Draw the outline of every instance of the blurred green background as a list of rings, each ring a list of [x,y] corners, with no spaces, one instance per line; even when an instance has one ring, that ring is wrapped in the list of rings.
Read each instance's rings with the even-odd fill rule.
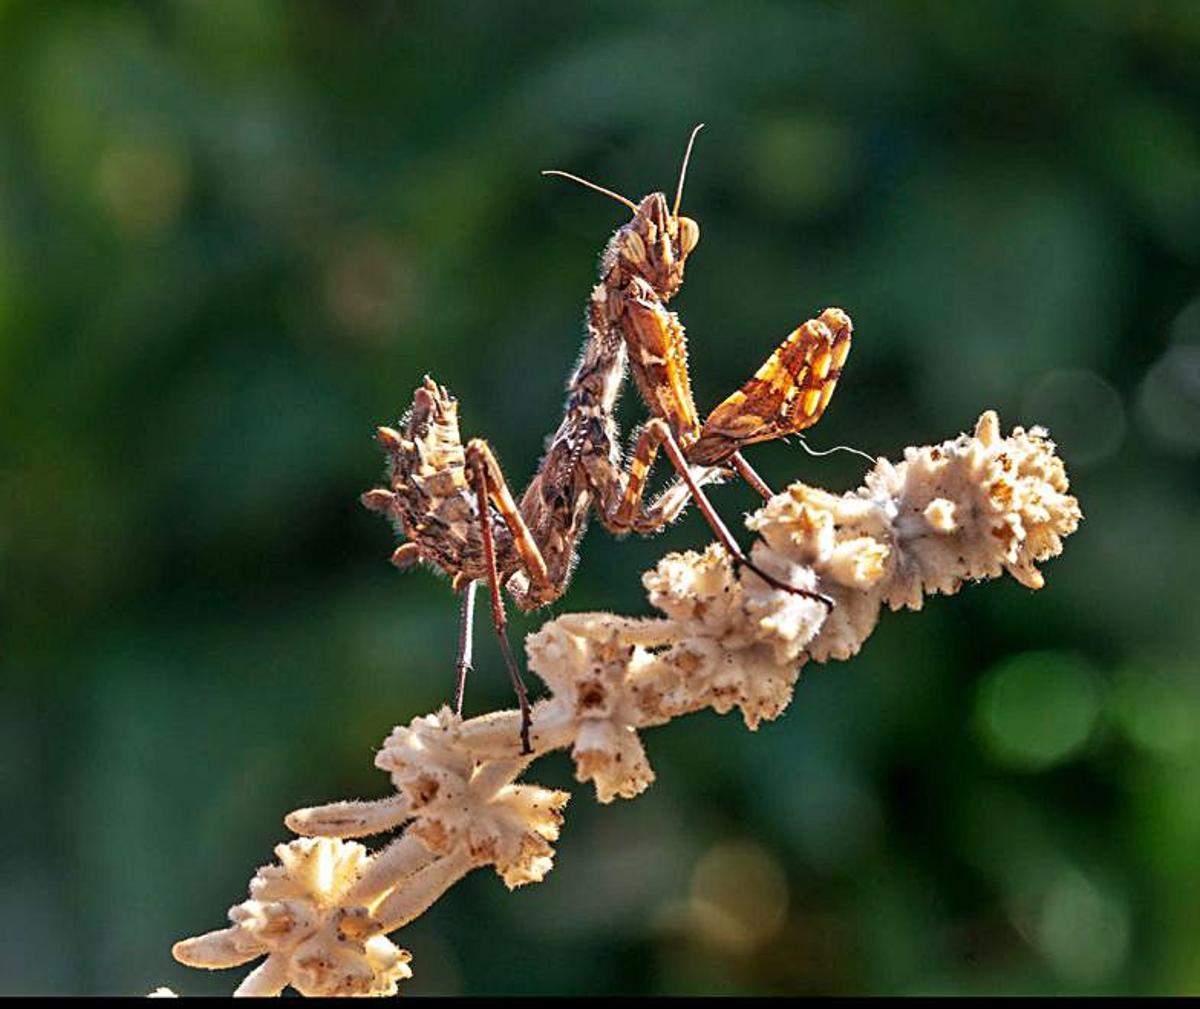
[[[558,418],[599,250],[624,211],[538,170],[565,167],[635,197],[672,186],[689,128],[703,120],[684,205],[704,229],[677,306],[690,332],[696,398],[704,410],[739,385],[795,323],[832,304],[853,314],[857,339],[835,401],[809,441],[885,454],[952,436],[994,406],[1005,425],[1044,423],[1059,443],[1087,519],[1035,594],[1006,579],[930,601],[922,614],[888,615],[855,661],[807,669],[787,716],[751,735],[735,716],[693,715],[645,736],[659,781],[643,798],[602,808],[578,785],[547,883],[509,894],[492,872],[477,872],[395,939],[415,953],[412,993],[1195,992],[1200,990],[1200,479],[1200,3],[599,3],[594,5],[316,2],[9,3],[0,3],[0,606],[0,779],[9,827],[0,850],[0,990],[7,993],[228,993],[243,973],[190,972],[169,958],[173,940],[220,926],[298,806],[389,791],[371,756],[391,726],[440,705],[450,691],[456,604],[443,580],[390,569],[391,530],[356,501],[383,470],[372,429],[397,418],[427,370],[460,397],[464,432],[490,438],[514,483],[523,485]],[[617,542],[593,527],[568,597],[515,632],[569,609],[648,613],[638,574],[666,550],[709,540],[692,513],[658,540]],[[818,460],[780,443],[751,452],[767,479],[854,487],[864,464],[845,453]],[[473,712],[511,704],[507,681],[481,612]],[[571,766],[562,753],[537,764],[533,781],[570,788]],[[735,520],[755,499],[733,484],[714,497]],[[628,430],[644,415],[631,394],[621,410]]]

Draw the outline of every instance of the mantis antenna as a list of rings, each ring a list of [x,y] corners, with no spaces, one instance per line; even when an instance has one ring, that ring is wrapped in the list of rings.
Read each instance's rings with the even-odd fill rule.
[[[694,128],[690,136],[683,161],[681,167],[673,209],[672,216],[677,219],[687,169],[696,136],[705,124],[700,122]]]
[[[544,170],[540,173],[544,176],[560,176],[594,190],[615,200],[626,206],[636,213],[638,208],[631,200],[588,180],[561,170]]]

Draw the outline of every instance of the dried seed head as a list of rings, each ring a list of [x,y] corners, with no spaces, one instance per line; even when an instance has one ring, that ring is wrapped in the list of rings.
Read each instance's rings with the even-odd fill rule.
[[[777,578],[834,595],[838,604],[828,616],[820,603],[771,587],[751,571],[737,569],[719,547],[667,556],[643,578],[651,601],[665,616],[648,620],[581,612],[552,620],[527,639],[531,667],[546,681],[552,695],[533,707],[532,737],[538,753],[571,746],[578,780],[591,780],[601,802],[636,796],[655,780],[638,732],[704,706],[722,712],[739,707],[749,728],[783,711],[803,663],[854,655],[876,624],[881,607],[920,609],[925,594],[957,592],[963,581],[1010,574],[1033,589],[1043,584],[1036,564],[1057,554],[1082,517],[1052,442],[1037,428],[1002,437],[994,412],[982,415],[973,435],[906,452],[902,463],[878,460],[858,490],[841,496],[796,483],[747,519],[761,537],[751,554],[757,566]],[[232,927],[175,944],[175,958],[194,966],[225,967],[267,957],[240,985],[237,994],[276,994],[289,984],[305,994],[390,994],[409,973],[407,955],[384,936],[414,919],[471,869],[491,864],[510,887],[541,880],[551,867],[567,794],[515,781],[533,758],[517,756],[517,712],[495,712],[464,723],[445,708],[392,731],[375,760],[391,777],[398,794],[372,803],[338,803],[293,812],[286,822],[297,831],[356,837],[408,825],[400,836],[373,856],[356,844],[326,837],[301,839],[275,849],[281,864],[262,868],[251,884],[251,899],[231,910]]]
[[[230,909],[231,927],[177,943],[173,949],[174,958],[187,965],[210,968],[236,965],[265,954],[268,958],[240,987],[239,994],[276,994],[288,984],[304,995],[395,995],[399,981],[411,977],[410,955],[382,935],[382,925],[373,922],[367,908],[344,908],[341,901],[370,863],[370,857],[361,844],[324,838],[303,838],[275,848],[278,864],[261,867],[250,883],[250,899]]]

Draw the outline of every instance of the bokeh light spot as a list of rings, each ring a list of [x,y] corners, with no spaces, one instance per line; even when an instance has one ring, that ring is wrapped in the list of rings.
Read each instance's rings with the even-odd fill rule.
[[[112,142],[102,153],[96,169],[96,192],[102,207],[119,232],[129,236],[151,237],[165,232],[177,221],[189,187],[190,171],[185,153],[180,146],[162,138],[126,137]]]
[[[1169,329],[1171,341],[1176,344],[1189,344],[1195,346],[1200,346],[1200,296],[1196,296],[1175,317],[1171,323]]]
[[[1081,660],[1065,654],[1050,652],[1029,652],[1009,659],[991,670],[980,683],[976,700],[976,715],[979,734],[988,750],[997,761],[1023,770],[1041,770],[1067,760],[1084,746],[1096,725],[1100,709],[1099,689],[1094,672]]]
[[[1124,439],[1127,427],[1124,406],[1118,392],[1101,376],[1089,370],[1055,370],[1045,374],[1034,385],[1025,398],[1024,415],[1046,428],[1074,467],[1106,460],[1118,451]]]
[[[844,196],[855,184],[857,155],[853,133],[845,123],[825,116],[792,116],[765,124],[757,138],[752,181],[756,190],[775,208],[801,214],[818,213]]]
[[[1132,669],[1120,679],[1112,698],[1112,710],[1116,722],[1128,740],[1140,749],[1163,756],[1179,755],[1190,751],[1196,743],[1200,726],[1200,710],[1194,688],[1181,679],[1143,669]]]
[[[346,333],[354,336],[379,338],[393,334],[410,303],[412,288],[409,264],[401,249],[381,233],[370,232],[350,237],[337,248],[326,268],[323,283],[326,306],[330,315]]]
[[[761,847],[750,842],[739,841],[717,844],[703,855],[693,871],[689,909],[690,926],[694,934],[709,945],[738,952],[750,951],[777,934],[785,922],[788,903],[788,887],[783,871],[776,859]]]
[[[1168,451],[1188,456],[1200,453],[1200,345],[1179,344],[1170,348],[1146,373],[1139,389],[1138,404],[1145,427],[1156,443]]]
[[[1106,892],[1076,870],[1071,869],[1060,874],[1051,885],[1045,896],[1036,925],[1035,943],[1059,973],[1070,980],[1087,983],[1101,981],[1120,969],[1128,952],[1130,933],[1129,913],[1125,903],[1112,894]]]
[[[843,871],[865,856],[876,841],[882,819],[878,798],[865,781],[851,769],[837,764],[822,755],[812,761],[813,765],[794,775],[794,792],[773,799],[782,821],[786,823],[807,865],[823,873],[834,874]]]

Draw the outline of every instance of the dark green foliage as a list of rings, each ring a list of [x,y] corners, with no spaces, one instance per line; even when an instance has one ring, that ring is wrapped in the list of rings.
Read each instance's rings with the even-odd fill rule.
[[[599,810],[579,788],[547,883],[510,896],[491,873],[471,877],[396,940],[415,952],[413,992],[1194,992],[1200,988],[1200,644],[1195,571],[1200,563],[1200,5],[1193,3],[794,3],[440,4],[181,2],[0,4],[0,676],[0,779],[9,826],[0,853],[0,988],[7,993],[231,992],[236,976],[188,971],[169,960],[172,940],[219,926],[298,805],[387,792],[371,754],[392,724],[438,706],[450,691],[456,604],[443,580],[389,569],[390,530],[356,503],[383,468],[372,428],[394,420],[427,370],[459,395],[465,432],[489,437],[515,483],[525,480],[556,421],[599,251],[623,211],[537,171],[565,167],[629,195],[671,188],[689,127],[704,119],[684,205],[704,228],[678,307],[687,326],[702,411],[738,386],[794,324],[833,304],[854,316],[856,343],[832,406],[809,440],[887,454],[952,435],[995,406],[1004,425],[1046,423],[1059,443],[1087,519],[1036,595],[1010,582],[970,588],[915,615],[889,616],[853,663],[807,669],[788,715],[751,736],[735,719],[702,714],[645,735],[660,782],[643,798]],[[666,549],[708,542],[693,514],[657,541],[617,543],[593,528],[572,590],[557,608],[646,612],[638,574]],[[862,461],[774,444],[751,453],[767,479],[853,486]],[[737,946],[738,898],[772,870],[788,889],[783,922],[757,944]],[[506,678],[482,617],[472,711],[511,704]],[[748,865],[746,889],[705,889],[713,865]],[[731,519],[754,503],[742,486],[713,495]],[[553,785],[569,775],[558,756],[532,776]],[[698,915],[690,897],[732,900]],[[630,426],[643,416],[630,395],[621,413]]]

